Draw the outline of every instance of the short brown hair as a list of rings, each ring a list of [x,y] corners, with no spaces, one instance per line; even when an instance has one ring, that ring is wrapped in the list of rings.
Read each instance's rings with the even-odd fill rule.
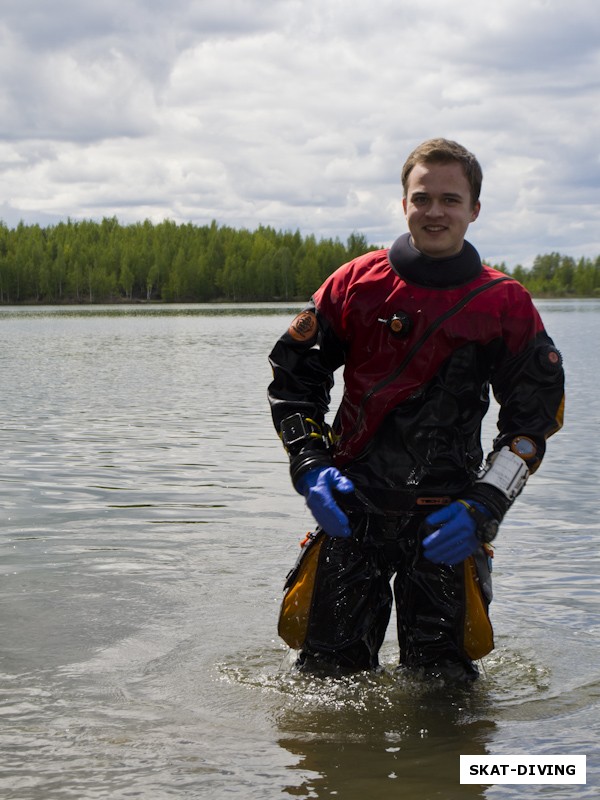
[[[402,183],[404,196],[406,196],[409,176],[413,168],[419,163],[450,163],[455,161],[461,164],[470,187],[473,206],[479,199],[482,182],[482,169],[476,157],[461,145],[454,141],[441,138],[434,138],[424,142],[414,149],[407,159],[402,170]]]

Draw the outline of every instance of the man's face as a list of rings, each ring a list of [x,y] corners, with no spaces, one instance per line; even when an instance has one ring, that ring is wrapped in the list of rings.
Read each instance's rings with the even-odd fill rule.
[[[473,204],[469,184],[462,167],[457,161],[444,164],[434,164],[417,163],[409,174],[406,195],[403,199],[403,207],[414,246],[425,255],[435,258],[445,258],[456,255],[461,251],[468,226],[477,218],[480,208],[480,202]]]

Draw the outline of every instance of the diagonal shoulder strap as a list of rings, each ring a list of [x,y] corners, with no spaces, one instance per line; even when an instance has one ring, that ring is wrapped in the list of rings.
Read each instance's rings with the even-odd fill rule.
[[[375,394],[395,380],[404,370],[416,354],[435,331],[449,318],[460,311],[466,305],[476,296],[489,289],[498,283],[509,280],[509,276],[502,276],[480,286],[474,289],[462,298],[453,306],[433,321],[414,344],[398,367],[389,375],[384,378],[372,387],[362,398],[359,418],[359,422],[364,414],[364,409],[367,403]]]

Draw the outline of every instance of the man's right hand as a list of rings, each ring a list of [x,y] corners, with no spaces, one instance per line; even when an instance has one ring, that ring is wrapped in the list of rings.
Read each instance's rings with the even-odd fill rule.
[[[348,537],[352,534],[348,518],[336,502],[333,496],[333,490],[343,493],[349,493],[354,491],[354,486],[351,480],[345,477],[336,467],[330,466],[326,467],[317,467],[310,470],[298,479],[296,489],[306,497],[306,502],[316,521],[329,536],[336,537]]]

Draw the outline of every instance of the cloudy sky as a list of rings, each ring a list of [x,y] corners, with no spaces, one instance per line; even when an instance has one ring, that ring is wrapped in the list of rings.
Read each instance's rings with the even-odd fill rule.
[[[600,16],[596,0],[426,0],[85,0],[0,0],[0,218],[11,227],[19,222],[53,224],[62,219],[117,217],[123,224],[142,220],[224,224],[253,229],[260,224],[345,240],[352,231],[364,233],[370,242],[386,245],[406,229],[401,207],[400,171],[407,153],[422,140],[438,135],[458,140],[476,153],[485,171],[481,214],[468,236],[489,262],[528,265],[537,254],[556,251],[575,256],[600,256]]]

